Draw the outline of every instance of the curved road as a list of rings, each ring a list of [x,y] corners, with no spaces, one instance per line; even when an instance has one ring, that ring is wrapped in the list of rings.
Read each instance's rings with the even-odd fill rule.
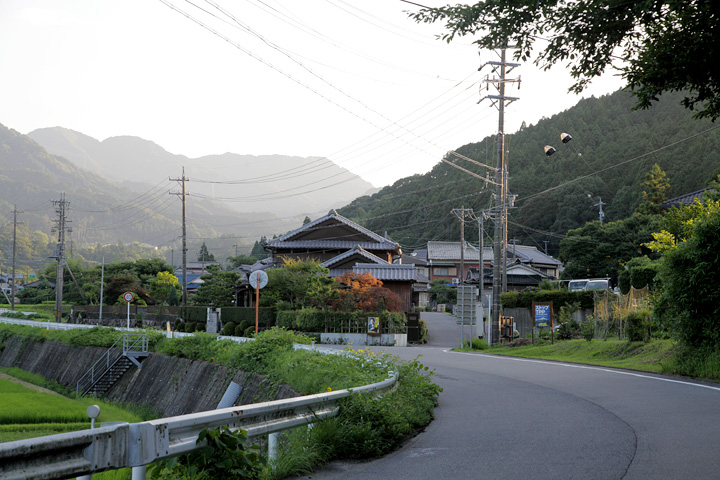
[[[388,352],[407,359],[422,355],[421,361],[436,371],[435,380],[443,389],[434,421],[421,433],[392,454],[370,462],[334,462],[315,474],[301,478],[354,480],[399,479],[714,479],[720,478],[720,385],[629,371],[496,356],[448,352],[459,343],[459,327],[450,315],[424,312],[423,319],[428,322],[431,338],[429,345],[403,348],[383,348]]]

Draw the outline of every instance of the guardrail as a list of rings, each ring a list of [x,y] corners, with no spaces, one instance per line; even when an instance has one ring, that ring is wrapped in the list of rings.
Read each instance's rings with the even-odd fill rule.
[[[204,429],[225,426],[235,430],[246,429],[249,440],[269,434],[268,451],[271,460],[277,456],[277,432],[312,423],[337,414],[339,401],[353,394],[390,391],[396,386],[398,372],[388,364],[388,377],[383,381],[350,389],[255,404],[238,406],[131,424],[126,423],[109,425],[97,428],[5,443],[0,443],[0,478],[10,480],[47,480],[69,478],[123,468],[133,468],[132,480],[144,480],[146,464],[196,450],[198,434]],[[329,349],[316,346],[295,344],[294,348],[311,350],[327,354],[345,354],[342,350]],[[40,322],[30,322],[36,326]]]
[[[313,423],[318,420],[335,415],[338,410],[337,401],[356,393],[381,392],[394,388],[397,380],[396,371],[388,371],[389,377],[381,382],[354,388],[294,398],[228,408],[130,424],[121,424],[0,444],[0,478],[16,480],[58,479],[84,475],[122,468],[133,468],[133,480],[145,479],[145,466],[155,461],[190,452],[199,448],[196,444],[199,433],[204,429],[225,426],[235,430],[240,429],[246,430],[250,439]],[[276,439],[271,437],[269,444],[269,454],[272,459],[276,454]]]

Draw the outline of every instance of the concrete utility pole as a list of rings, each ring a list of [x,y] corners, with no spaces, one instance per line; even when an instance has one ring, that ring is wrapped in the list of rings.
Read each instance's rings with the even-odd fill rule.
[[[57,231],[58,235],[58,240],[56,250],[51,258],[57,258],[56,293],[55,321],[59,323],[62,319],[62,310],[63,288],[65,253],[65,236],[66,232],[72,232],[72,229],[68,227],[69,220],[66,217],[70,202],[66,201],[63,192],[60,200],[51,202],[55,205],[58,217],[53,228],[53,232]]]
[[[454,213],[459,218],[461,222],[460,249],[460,257],[461,263],[459,277],[459,283],[463,283],[465,279],[464,272],[464,259],[465,241],[464,232],[465,220],[464,220],[466,212],[472,216],[473,210],[469,208],[465,209],[463,205],[463,207],[459,209],[452,209],[452,213]]]
[[[11,293],[11,310],[15,311],[16,275],[16,245],[17,233],[16,235],[17,227],[17,217],[18,213],[24,213],[18,211],[16,205],[14,205],[13,216],[13,237],[12,260],[12,270]]]
[[[182,189],[180,194],[172,192],[169,193],[182,196],[182,272],[183,294],[182,302],[183,306],[187,306],[187,299],[188,295],[187,290],[187,246],[186,223],[186,196],[187,196],[185,184],[189,179],[185,177],[184,166],[182,169],[182,177],[174,179],[170,178],[171,181],[175,181],[180,183]]]
[[[507,184],[507,167],[504,153],[505,149],[504,140],[504,112],[505,106],[520,98],[506,96],[506,83],[520,83],[520,78],[512,79],[506,78],[506,74],[521,64],[506,62],[506,45],[499,50],[500,61],[491,61],[484,64],[481,69],[488,64],[492,69],[492,78],[489,74],[484,80],[488,85],[492,84],[498,90],[498,95],[488,95],[484,98],[490,99],[499,110],[497,141],[496,186],[494,214],[495,214],[493,256],[493,305],[492,309],[493,323],[493,340],[495,340],[495,331],[498,327],[501,305],[500,296],[503,283],[506,267],[503,263],[503,253],[506,248],[507,210],[508,205]]]
[[[602,226],[605,216],[603,210],[603,205],[607,205],[603,202],[602,203],[601,197],[598,197],[598,203],[597,203],[592,206],[597,207],[599,207],[599,220]],[[591,194],[588,194],[588,199],[589,197],[592,201],[592,197]]]

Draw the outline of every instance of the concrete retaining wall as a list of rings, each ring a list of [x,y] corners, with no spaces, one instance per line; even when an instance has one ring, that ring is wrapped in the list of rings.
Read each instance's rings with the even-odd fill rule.
[[[217,364],[151,353],[143,362],[142,368],[132,368],[106,394],[109,400],[125,402],[147,406],[163,417],[215,409],[231,380],[241,385],[243,389],[236,405],[241,405],[276,399],[295,397],[299,395],[286,385],[273,390],[261,376],[240,371],[231,371]],[[93,347],[75,348],[63,343],[50,341],[37,342],[13,336],[4,342],[0,357],[0,367],[16,367],[42,376],[74,389],[77,381],[108,349]]]

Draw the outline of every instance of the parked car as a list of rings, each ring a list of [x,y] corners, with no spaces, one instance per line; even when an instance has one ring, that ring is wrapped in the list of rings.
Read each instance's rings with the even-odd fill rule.
[[[589,280],[585,286],[585,290],[610,290],[609,280],[605,279],[595,279],[593,280]]]
[[[578,279],[574,280],[570,280],[568,284],[568,291],[572,292],[575,291],[580,291],[584,290],[589,281],[589,279]]]

